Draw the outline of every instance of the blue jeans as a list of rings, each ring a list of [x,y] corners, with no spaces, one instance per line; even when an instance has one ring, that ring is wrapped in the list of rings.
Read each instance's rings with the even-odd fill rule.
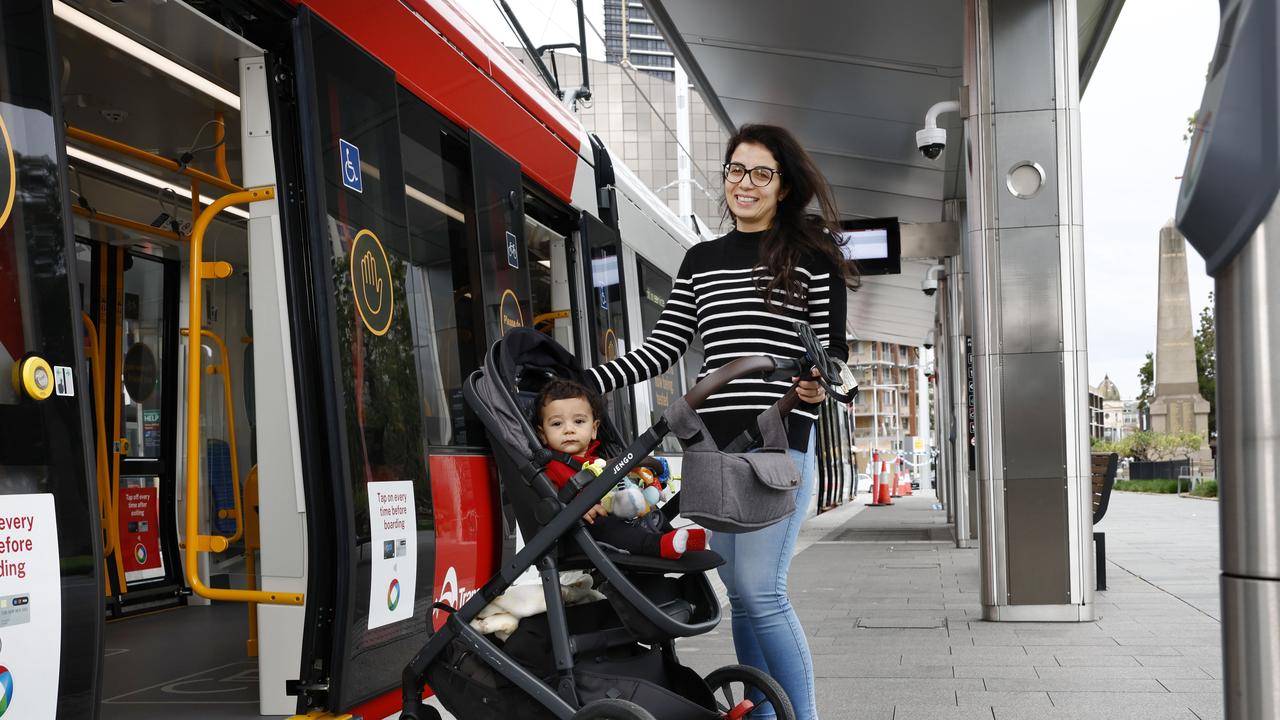
[[[817,720],[813,665],[807,639],[788,597],[787,577],[797,538],[815,488],[816,470],[814,438],[811,434],[807,452],[788,450],[800,473],[801,483],[796,495],[797,511],[786,520],[753,532],[741,534],[714,533],[711,540],[712,548],[726,560],[718,572],[726,586],[731,606],[733,636],[738,662],[765,670],[782,685],[794,706],[797,720]],[[773,717],[772,707],[760,707],[759,718]]]

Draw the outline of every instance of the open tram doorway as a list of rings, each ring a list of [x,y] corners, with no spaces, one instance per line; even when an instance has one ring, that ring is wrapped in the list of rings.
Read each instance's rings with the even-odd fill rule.
[[[293,707],[281,677],[271,680],[272,698],[260,690],[260,653],[281,653],[280,675],[297,675],[298,647],[261,648],[254,605],[233,601],[211,601],[193,592],[187,569],[185,525],[188,504],[197,499],[199,534],[225,538],[225,550],[198,553],[195,572],[200,584],[217,589],[262,588],[260,549],[272,519],[259,516],[258,449],[253,312],[250,299],[250,208],[233,205],[218,214],[203,234],[200,330],[195,338],[188,330],[192,236],[197,218],[214,200],[248,186],[243,109],[255,104],[268,119],[265,82],[245,90],[245,63],[264,52],[184,2],[120,3],[107,0],[53,0],[54,33],[66,141],[68,205],[73,213],[78,308],[84,327],[86,378],[91,378],[91,452],[95,455],[103,552],[101,593],[105,620],[99,718],[259,717],[268,710],[287,715]],[[193,345],[198,353],[199,410],[191,412],[188,352]],[[188,461],[196,455],[197,493],[188,491]],[[188,439],[191,423],[199,424],[195,444]]]

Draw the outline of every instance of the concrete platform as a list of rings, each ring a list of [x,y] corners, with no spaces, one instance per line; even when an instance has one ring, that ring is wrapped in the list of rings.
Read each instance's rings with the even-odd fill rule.
[[[861,502],[815,518],[806,526],[791,575],[792,598],[810,638],[816,667],[820,714],[829,720],[970,720],[1070,719],[1203,720],[1222,717],[1221,644],[1217,589],[1217,504],[1196,499],[1115,493],[1108,515],[1097,528],[1108,533],[1109,591],[1098,594],[1099,621],[1087,623],[993,623],[980,620],[978,553],[935,539],[945,525],[943,512],[932,509],[933,496],[901,499],[891,508],[863,508]],[[680,642],[681,660],[703,673],[735,661],[727,622],[713,634]]]
[[[1216,501],[1116,492],[1099,530],[1108,533],[1108,592],[1097,593],[1098,621],[1087,623],[993,623],[980,620],[978,550],[954,548],[943,512],[933,509],[933,495],[900,499],[890,508],[866,508],[866,496],[806,522],[791,570],[792,599],[810,639],[815,664],[819,710],[823,720],[1208,720],[1224,717],[1218,591],[1218,506]],[[681,661],[703,674],[735,661],[727,616],[713,633],[678,642]]]

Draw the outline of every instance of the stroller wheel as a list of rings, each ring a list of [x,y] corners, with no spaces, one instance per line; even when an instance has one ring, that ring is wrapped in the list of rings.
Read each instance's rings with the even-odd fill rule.
[[[720,668],[704,678],[715,698],[717,711],[727,720],[748,720],[761,714],[764,703],[770,704],[778,720],[795,720],[795,711],[782,686],[770,675],[754,667],[743,665],[731,665]]]
[[[655,720],[654,716],[642,707],[628,701],[617,699],[602,699],[590,702],[572,716],[572,720]]]

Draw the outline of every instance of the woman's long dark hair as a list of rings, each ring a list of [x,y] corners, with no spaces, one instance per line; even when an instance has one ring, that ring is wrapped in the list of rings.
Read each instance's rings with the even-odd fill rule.
[[[845,258],[840,249],[845,242],[841,236],[834,200],[829,186],[810,157],[790,132],[781,127],[763,124],[747,124],[738,128],[727,143],[724,162],[728,164],[738,146],[744,143],[758,144],[768,149],[778,163],[783,192],[773,222],[761,240],[761,264],[771,277],[762,290],[767,304],[773,306],[778,290],[783,293],[787,304],[802,304],[807,296],[795,268],[806,258],[817,257],[826,259],[835,270],[843,275],[846,286],[856,289],[860,283],[856,265]],[[723,213],[726,220],[734,220],[725,197]],[[809,213],[807,207],[816,199],[820,214]]]

